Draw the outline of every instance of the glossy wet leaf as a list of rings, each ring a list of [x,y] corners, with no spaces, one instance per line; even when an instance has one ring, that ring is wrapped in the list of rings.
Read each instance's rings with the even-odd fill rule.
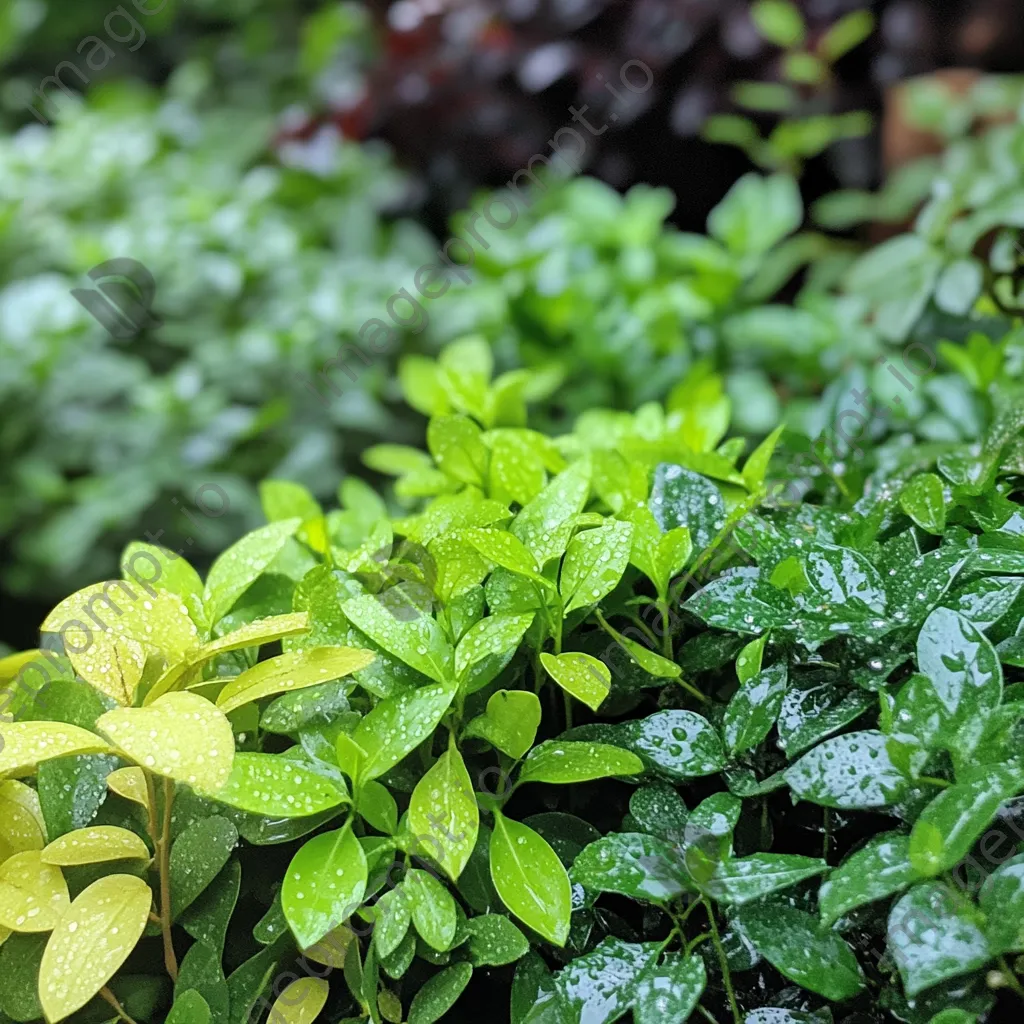
[[[665,710],[639,720],[631,721],[620,727],[621,743],[669,778],[679,780],[713,774],[725,767],[726,759],[718,734],[706,719],[696,713],[682,710]]]
[[[655,782],[636,789],[632,794],[629,801],[629,811],[633,818],[642,829],[652,835],[674,844],[680,843],[684,837],[689,812],[675,788],[663,782]]]
[[[541,569],[549,559],[564,554],[572,531],[574,517],[584,509],[590,489],[590,468],[585,460],[579,460],[553,478],[539,494],[520,510],[510,526],[510,531],[531,551]]]
[[[350,711],[348,696],[351,683],[340,680],[284,694],[272,701],[261,714],[259,723],[262,730],[283,734],[295,733],[305,728],[331,724]]]
[[[42,850],[46,842],[46,826],[37,791],[24,783],[13,780],[0,782],[0,862],[15,853],[30,850]]]
[[[980,890],[978,899],[980,908],[986,915],[985,930],[989,945],[994,953],[1016,952],[1024,949],[1024,857],[1018,855],[999,865],[985,880]]]
[[[398,811],[396,801],[385,786],[375,781],[366,781],[360,785],[358,797],[359,799],[358,812],[365,821],[378,831],[388,834],[393,834],[398,831]]]
[[[863,990],[864,982],[856,956],[851,948],[838,934],[823,927],[814,916],[793,907],[778,903],[765,903],[746,906],[739,911],[736,919],[743,932],[760,954],[782,974],[802,987],[833,1001],[848,999]]]
[[[616,833],[604,837],[589,845],[576,857],[571,870],[571,880],[594,892],[609,892],[648,902],[666,903],[692,887],[680,852],[672,844],[653,836],[636,833]]]
[[[479,812],[471,778],[459,750],[452,741],[447,749],[417,783],[409,802],[408,827],[419,839],[419,853],[434,859],[449,878],[457,882],[468,861],[476,842],[479,829]]]
[[[230,1013],[230,994],[223,971],[220,953],[202,943],[193,943],[181,961],[178,977],[175,982],[175,994],[179,995],[186,991],[193,990],[198,991],[211,1009],[211,1016],[223,1021]]]
[[[648,507],[640,506],[630,513],[629,518],[634,527],[631,542],[630,562],[635,565],[652,581],[659,596],[666,597],[669,581],[680,571],[689,559],[692,551],[692,543],[689,530],[682,526],[664,532]]]
[[[702,475],[678,465],[663,463],[656,466],[649,506],[663,532],[686,526],[696,551],[701,552],[706,548],[717,533],[725,524],[726,512],[724,500],[717,486]]]
[[[488,700],[485,713],[474,718],[467,724],[464,735],[484,740],[502,752],[515,759],[523,757],[533,744],[541,719],[541,705],[537,695],[529,691],[509,690],[498,690]]]
[[[47,932],[56,927],[70,904],[68,888],[60,869],[43,861],[40,851],[30,850],[17,853],[0,864],[0,926],[14,932]]]
[[[134,875],[107,875],[91,884],[75,899],[50,936],[43,955],[39,978],[39,997],[44,1012],[48,1021],[59,1022],[82,1007],[106,984],[127,958],[143,934],[152,903],[152,894],[148,885]]]
[[[199,992],[194,989],[188,989],[176,998],[164,1024],[211,1024],[211,1013],[209,1005]]]
[[[1010,610],[1024,589],[1024,577],[995,576],[972,581],[956,587],[944,600],[944,604],[962,615],[980,630],[987,630],[1001,620]]]
[[[74,755],[52,760],[39,765],[36,774],[36,785],[48,835],[55,838],[65,833],[89,825],[99,811],[107,794],[106,781],[109,772],[121,762],[116,757],[109,755]]]
[[[455,901],[442,883],[429,872],[419,869],[414,869],[408,872],[402,884],[402,893],[417,932],[427,945],[439,952],[449,949],[455,936],[458,920]]]
[[[33,722],[6,722],[3,727],[3,746],[0,750],[0,775],[21,775],[30,773],[39,763],[55,758],[75,754],[98,753],[110,750],[109,744],[99,736],[79,727],[53,722]]]
[[[611,672],[605,663],[589,655],[579,652],[569,652],[558,655],[543,652],[540,657],[543,667],[562,689],[585,704],[593,710],[597,710],[610,691],[611,683]]]
[[[169,861],[171,888],[171,914],[175,919],[200,896],[215,879],[226,864],[238,841],[238,831],[230,821],[218,815],[195,821],[172,844]]]
[[[454,673],[454,653],[437,622],[430,615],[418,614],[413,608],[408,619],[396,617],[376,596],[366,595],[346,602],[343,607],[345,614],[355,626],[386,651],[407,665],[436,682],[450,681]]]
[[[534,581],[544,586],[550,586],[550,582],[540,574],[540,568],[534,555],[517,536],[505,530],[473,528],[463,531],[462,536],[486,561]]]
[[[208,887],[181,915],[178,922],[191,936],[219,953],[224,949],[228,927],[239,896],[242,873],[238,858],[232,858]]]
[[[195,693],[178,692],[165,695],[148,707],[115,709],[104,714],[96,725],[128,759],[149,771],[186,783],[198,792],[214,794],[223,786],[230,773],[234,755],[234,738],[230,724],[222,712],[209,701]]]
[[[910,840],[909,856],[912,864],[923,876],[934,876],[956,865],[968,852],[996,815],[1001,804],[1024,789],[1024,765],[1019,760],[1000,764],[974,768],[959,776],[956,784],[940,792],[923,810],[914,825]]]
[[[864,731],[846,734],[826,740],[801,758],[786,771],[785,780],[799,798],[828,807],[853,810],[888,806],[896,802],[906,788],[907,781],[890,759],[887,748],[888,738],[880,732]]]
[[[382,894],[375,905],[374,944],[378,954],[383,958],[390,958],[405,939],[412,920],[409,902],[401,885]]]
[[[903,890],[922,877],[910,862],[910,837],[899,833],[891,832],[873,838],[862,848],[856,851],[831,872],[819,890],[819,905],[822,922],[828,927],[850,911]]]
[[[541,836],[527,826],[497,813],[490,843],[490,869],[492,881],[505,906],[526,925],[556,945],[563,946],[568,936],[571,910],[571,893],[568,875],[552,848]]]
[[[363,719],[351,738],[367,755],[361,767],[361,779],[374,779],[385,773],[431,735],[454,699],[455,687],[453,682],[441,684],[432,684],[382,700]]]
[[[933,473],[924,473],[913,478],[900,494],[899,502],[904,512],[921,528],[931,533],[942,535],[946,520],[944,486],[942,480]]]
[[[443,1018],[454,1005],[468,984],[473,972],[473,967],[468,963],[458,963],[440,972],[423,985],[416,993],[410,1006],[407,1024],[431,1024]]]
[[[664,1024],[668,1021],[684,1021],[690,1018],[705,988],[707,981],[704,964],[698,956],[686,956],[672,951],[659,963],[647,969],[640,978],[635,990],[633,1012],[635,1024]]]
[[[916,886],[895,903],[889,915],[887,930],[888,948],[898,967],[908,997],[912,997],[939,982],[965,974],[980,967],[993,955],[981,927],[980,913],[944,884],[928,882]]]
[[[69,866],[127,859],[149,860],[150,852],[145,843],[136,833],[116,826],[95,825],[70,832],[53,841],[42,852],[41,856],[44,863],[59,866]]]
[[[606,777],[641,774],[644,766],[639,757],[629,751],[609,744],[552,740],[545,742],[532,749],[524,762],[519,777],[519,783],[540,782],[563,784],[577,783]]]
[[[631,523],[612,520],[597,529],[585,530],[575,535],[569,544],[562,564],[559,587],[565,613],[595,604],[615,588],[629,563],[633,527]]]
[[[292,518],[272,523],[247,534],[221,554],[214,562],[207,577],[203,600],[209,622],[214,625],[228,612],[242,595],[270,565],[301,524],[301,519]]]
[[[844,691],[830,684],[805,688],[790,687],[783,699],[777,722],[780,746],[793,757],[854,721],[877,701],[871,694],[858,689]]]
[[[374,660],[373,652],[344,646],[322,647],[296,652],[289,652],[259,663],[227,683],[217,697],[217,705],[225,714],[253,701],[325,683],[347,676],[364,668]]]
[[[313,1024],[325,1005],[329,994],[329,986],[327,981],[320,978],[304,977],[289,984],[276,999],[271,1009],[269,1019],[277,1024]]]
[[[235,755],[230,775],[225,784],[216,794],[216,799],[220,802],[247,812],[272,817],[294,818],[313,815],[342,805],[349,798],[342,789],[328,778],[304,768],[302,763],[272,754],[240,752]]]
[[[143,769],[133,766],[117,769],[106,776],[106,783],[111,791],[122,797],[140,805],[147,809],[149,805],[149,798]]]
[[[470,919],[467,924],[470,935],[468,947],[474,967],[496,967],[518,962],[527,954],[530,948],[529,942],[517,926],[506,917],[499,914],[484,914]]]
[[[702,888],[719,903],[739,905],[746,904],[770,894],[790,887],[828,870],[828,864],[820,859],[798,855],[763,853],[755,853],[743,858],[726,858],[718,862],[711,877],[702,883]]]
[[[508,662],[519,646],[525,633],[533,621],[534,613],[523,615],[492,615],[480,620],[469,628],[459,643],[455,655],[455,672],[466,692],[473,693],[489,683]]]
[[[766,669],[743,683],[726,708],[723,723],[723,733],[727,748],[733,754],[742,753],[757,745],[767,736],[780,712],[787,689],[787,671],[785,663],[781,662]]]
[[[367,880],[367,861],[362,846],[347,825],[342,829],[321,834],[306,842],[290,861],[282,888],[282,903],[287,921],[301,948],[312,946],[354,913],[363,898]]]

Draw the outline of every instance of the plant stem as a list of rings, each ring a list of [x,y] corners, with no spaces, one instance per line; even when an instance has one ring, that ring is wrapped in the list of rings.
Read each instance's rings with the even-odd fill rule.
[[[1024,999],[1024,989],[1004,956],[1000,956],[997,961],[998,964],[1008,987],[1012,990],[1022,999]]]
[[[161,918],[165,967],[172,981],[178,981],[178,966],[172,940],[171,927],[171,914],[169,860],[171,840],[171,813],[174,795],[174,784],[172,779],[164,778],[164,793],[163,824],[159,844],[159,867]]]
[[[657,606],[661,616],[663,634],[662,635],[662,653],[665,658],[669,660],[673,660],[673,646],[669,620],[670,615],[668,602],[666,598],[659,598]]]
[[[573,718],[572,699],[569,693],[563,690],[565,721],[565,727],[567,731],[573,728]]]
[[[705,907],[708,917],[711,936],[718,958],[723,977],[723,982],[729,1002],[735,1024],[742,1024],[742,1017],[737,1003],[727,959],[721,940],[716,921],[713,908],[707,897],[703,897],[701,901]]]
[[[137,1024],[132,1017],[129,1016],[111,990],[106,985],[100,989],[99,994],[118,1014],[121,1019],[129,1024]]]
[[[936,786],[942,788],[947,788],[952,784],[948,781],[934,776],[918,776],[918,781]]]

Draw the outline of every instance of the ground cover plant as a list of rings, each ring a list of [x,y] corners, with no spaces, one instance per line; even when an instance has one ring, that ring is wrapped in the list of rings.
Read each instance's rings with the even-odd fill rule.
[[[780,427],[755,445],[732,435],[725,382],[706,364],[682,379],[668,405],[651,402],[632,412],[592,409],[559,438],[524,428],[525,400],[493,373],[490,346],[471,337],[405,377],[412,398],[430,411],[426,450],[389,444],[368,450],[367,463],[396,477],[399,516],[366,483],[347,479],[331,512],[295,482],[268,480],[260,490],[266,523],[224,551],[203,580],[184,558],[145,542],[127,547],[122,578],[86,587],[57,605],[42,624],[43,648],[6,658],[0,757],[0,1011],[11,1021],[155,1021],[455,1021],[485,1013],[520,1024],[706,1019],[754,1024],[878,1020],[966,1024],[1019,1010],[1024,882],[1020,867],[1024,545],[1018,491],[1023,470],[1020,332],[959,347],[934,379],[961,382],[977,420],[944,433],[935,410],[906,426],[873,408],[857,452],[834,458]]]

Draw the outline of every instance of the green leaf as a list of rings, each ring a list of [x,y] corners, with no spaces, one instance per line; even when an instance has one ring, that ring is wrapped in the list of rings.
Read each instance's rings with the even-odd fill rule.
[[[647,833],[676,845],[680,844],[685,837],[688,812],[676,789],[663,782],[657,782],[640,787],[634,791],[629,802],[629,811],[636,823]]]
[[[442,869],[453,881],[457,881],[465,867],[476,843],[479,827],[479,814],[471,778],[452,736],[449,747],[419,781],[411,796],[408,813],[408,827],[418,838],[421,853],[434,858]]]
[[[909,855],[913,867],[924,876],[935,876],[953,867],[966,855],[996,815],[1002,803],[1024,789],[1024,764],[1017,761],[971,769],[959,776],[957,784],[942,791],[920,814],[911,833]]]
[[[517,536],[504,530],[474,528],[462,531],[462,537],[489,562],[532,580],[546,587],[551,587],[550,581],[541,575],[535,557]]]
[[[822,923],[828,927],[851,910],[901,891],[920,879],[920,875],[910,862],[910,837],[893,831],[873,838],[862,848],[849,857],[838,867],[832,871],[819,890],[819,901]]]
[[[833,1001],[841,1001],[857,995],[865,986],[858,962],[852,949],[838,934],[825,928],[810,914],[781,903],[762,903],[741,907],[735,919],[743,933],[761,955],[786,977],[802,987]]]
[[[745,645],[738,655],[736,661],[736,669],[737,677],[741,685],[745,684],[759,674],[762,670],[763,653],[770,634],[766,633]]]
[[[468,984],[474,968],[468,963],[462,962],[447,968],[428,980],[416,993],[410,1007],[407,1024],[433,1024],[444,1016],[456,1002]]]
[[[384,774],[432,734],[453,701],[455,694],[454,683],[432,684],[382,700],[362,720],[351,738],[367,755],[360,769],[360,780],[374,779]]]
[[[636,566],[652,581],[659,596],[665,599],[670,580],[681,570],[688,560],[692,551],[692,543],[689,531],[686,527],[678,527],[663,533],[656,519],[648,507],[642,505],[631,510],[628,517],[633,526],[631,543],[630,562]]]
[[[301,524],[301,519],[295,518],[275,522],[251,532],[223,552],[214,562],[207,577],[203,600],[209,623],[215,624],[228,613],[242,595],[270,565]]]
[[[40,850],[26,850],[8,857],[0,866],[0,926],[6,931],[29,932],[43,932],[53,930],[66,912],[70,902],[67,884],[59,869],[42,861]]]
[[[666,841],[638,833],[614,833],[589,844],[576,858],[572,866],[571,880],[594,892],[609,892],[653,903],[667,903],[693,887],[679,852]]]
[[[292,481],[281,479],[268,479],[260,482],[259,487],[260,504],[265,517],[270,523],[295,518],[304,523],[323,516],[323,509],[306,487]]]
[[[193,622],[205,633],[209,627],[203,602],[203,583],[198,573],[184,557],[160,546],[134,541],[127,545],[120,559],[122,574],[125,579],[135,578],[133,571],[139,558],[150,559],[160,565],[160,572],[152,579],[146,581],[150,587],[168,592],[180,598]]]
[[[1002,698],[1003,684],[1001,665],[991,642],[970,622],[958,613],[948,608],[939,607],[933,610],[922,627],[917,641],[917,660],[920,671],[928,677],[941,704],[944,720],[941,735],[947,739],[966,723],[977,720],[999,705]]]
[[[40,966],[45,946],[49,938],[48,934],[12,934],[0,947],[0,971],[4,980],[0,990],[0,1010],[16,1021],[34,1021],[42,1018],[43,1012],[39,1000],[38,983]]]
[[[167,693],[149,706],[140,708],[116,708],[103,715],[97,722],[97,729],[105,734],[128,759],[152,772],[186,783],[198,792],[213,796],[223,786],[231,772],[235,744],[231,726],[224,714],[205,698],[190,692]]]
[[[471,918],[467,925],[470,934],[469,941],[469,951],[474,967],[496,967],[518,962],[529,952],[530,944],[524,935],[508,918],[498,914],[486,914]]]
[[[358,812],[372,827],[389,835],[395,834],[398,830],[398,810],[396,801],[385,786],[375,781],[366,781],[360,784],[358,795],[359,801]]]
[[[635,1024],[666,1024],[670,1021],[687,1021],[694,1011],[706,985],[706,972],[703,962],[697,957],[673,952],[667,954],[661,963],[649,968],[641,976],[635,990],[633,1014]]]
[[[454,676],[454,653],[437,622],[428,615],[421,614],[407,620],[397,618],[375,596],[366,595],[346,602],[343,606],[344,613],[355,626],[386,651],[435,682],[445,682]]]
[[[541,709],[539,697],[532,692],[513,690],[498,690],[488,700],[485,713],[471,720],[466,727],[463,735],[468,738],[473,737],[485,740],[497,749],[516,760],[522,758],[533,744],[541,719]]]
[[[609,744],[550,740],[532,749],[523,764],[518,783],[541,782],[564,784],[583,782],[606,777],[637,775],[642,773],[644,766],[639,757],[628,751]]]
[[[347,794],[334,782],[313,772],[303,769],[301,763],[273,754],[239,752],[235,756],[231,772],[224,786],[216,795],[217,801],[250,813],[276,818],[296,818],[318,814],[347,802]]]
[[[779,714],[787,688],[787,667],[784,661],[764,670],[742,685],[730,701],[724,713],[723,732],[727,749],[734,755],[744,752],[756,746],[767,736]]]
[[[908,998],[912,998],[922,991],[942,981],[968,973],[982,966],[993,955],[980,926],[980,914],[961,897],[947,886],[937,883],[924,883],[914,887],[893,906],[888,919],[887,940],[888,948],[900,972]]]
[[[232,858],[202,895],[184,911],[178,922],[192,937],[219,953],[223,951],[228,927],[239,896],[241,881],[241,869],[238,859]]]
[[[597,529],[585,530],[577,534],[569,544],[562,565],[559,586],[566,616],[575,609],[595,604],[614,589],[619,582],[629,562],[633,527],[631,523],[612,520]]]
[[[707,720],[695,713],[682,710],[665,710],[643,719],[633,720],[620,726],[619,742],[671,779],[680,780],[714,774],[725,767],[726,759],[717,733]]]
[[[786,781],[798,797],[823,806],[851,810],[889,806],[900,799],[907,785],[907,780],[891,761],[887,749],[888,738],[880,732],[865,731],[851,733],[825,740],[785,771]]]
[[[375,905],[374,943],[378,953],[383,958],[389,958],[399,947],[405,938],[412,920],[409,902],[402,886],[400,885],[381,896]]]
[[[744,464],[742,475],[744,484],[751,493],[757,493],[765,489],[765,482],[771,459],[780,438],[786,427],[782,424],[775,428],[755,449]]]
[[[492,615],[482,619],[469,628],[458,644],[455,654],[455,670],[457,678],[472,692],[480,687],[474,683],[472,668],[485,659],[493,657],[500,658],[515,652],[534,618],[533,612],[523,615]]]
[[[402,890],[417,932],[427,945],[439,952],[448,950],[454,940],[458,924],[458,916],[454,899],[441,883],[432,874],[420,869],[411,869],[402,882]]]
[[[496,811],[494,829],[490,843],[490,868],[492,881],[505,906],[526,925],[557,946],[564,946],[568,937],[571,909],[571,889],[568,876],[556,854],[544,839],[530,828]]]
[[[136,833],[116,826],[97,825],[70,832],[56,839],[42,850],[41,858],[44,863],[63,867],[128,859],[150,860],[150,853],[144,841]]]
[[[84,827],[92,821],[104,802],[109,774],[121,763],[117,757],[105,755],[72,755],[40,764],[36,773],[36,784],[48,835],[55,838],[75,829]]]
[[[979,630],[988,630],[1002,619],[1011,609],[1024,589],[1024,577],[994,576],[975,580],[956,587],[943,601],[946,606],[958,612]],[[998,653],[1003,653],[997,648]]]
[[[351,688],[351,683],[338,681],[311,687],[282,695],[265,708],[260,717],[260,728],[266,731],[282,734],[296,733],[305,728],[328,725],[351,712],[347,694]]]
[[[596,711],[611,690],[611,672],[604,662],[587,654],[579,652],[568,652],[558,655],[542,652],[540,657],[543,667],[562,689]]]
[[[217,705],[225,714],[256,700],[333,681],[363,669],[374,660],[373,652],[346,646],[316,648],[285,653],[257,664],[227,683],[218,695]]]
[[[777,45],[788,49],[800,46],[804,42],[806,35],[806,26],[799,8],[788,0],[756,0],[751,7],[751,15],[758,30],[765,39]]]
[[[913,521],[924,530],[940,536],[945,528],[945,498],[943,481],[933,473],[922,473],[913,478],[902,491],[899,498],[900,506]]]
[[[629,639],[610,626],[598,610],[595,615],[600,625],[630,657],[631,663],[635,663],[645,672],[658,678],[677,679],[681,676],[681,668],[673,662],[657,654],[639,642]]]
[[[50,936],[43,955],[39,977],[39,995],[43,1011],[48,1021],[59,1022],[88,1003],[123,964],[143,934],[152,904],[152,891],[143,880],[132,875],[115,874],[103,877],[90,885],[75,899]]]
[[[171,890],[171,915],[174,920],[203,893],[225,866],[238,841],[238,832],[234,825],[224,817],[215,815],[195,822],[182,832],[171,848],[169,862]]]
[[[482,488],[486,487],[489,454],[480,430],[468,417],[456,415],[434,417],[428,424],[427,445],[439,468],[448,476],[457,481]]]
[[[875,26],[875,18],[869,10],[856,10],[844,15],[828,28],[818,43],[818,50],[827,61],[834,62],[858,46],[870,36]]]
[[[176,997],[190,990],[198,991],[211,1010],[211,1015],[218,1020],[226,1020],[230,1011],[230,994],[223,971],[220,953],[201,943],[195,943],[189,949],[181,963],[174,989]]]
[[[986,916],[985,932],[991,949],[994,955],[1024,950],[1024,856],[1018,855],[1004,862],[984,881],[979,894],[979,906]]]
[[[701,887],[719,903],[741,905],[761,898],[769,894],[789,887],[828,870],[828,864],[820,859],[796,855],[757,853],[740,859],[726,858],[718,862],[711,877]]]
[[[590,468],[588,460],[579,460],[550,481],[543,491],[520,511],[509,529],[532,553],[541,569],[548,560],[564,553],[573,530],[575,517],[585,506],[590,490]]]
[[[210,1008],[206,1001],[196,989],[188,989],[176,998],[164,1024],[211,1024],[211,1013]]]
[[[743,256],[762,255],[799,227],[803,217],[803,206],[799,190],[792,177],[781,174],[766,178],[751,172],[743,176],[732,186],[724,198],[710,213],[707,224],[709,233],[724,244],[732,253]]]
[[[352,832],[349,824],[341,829],[321,834],[306,842],[293,857],[286,872],[282,888],[282,906],[289,925],[300,947],[312,946],[353,914],[363,899],[368,875],[367,859],[362,846]]]
[[[779,744],[791,758],[854,721],[877,701],[872,694],[856,689],[845,692],[835,685],[827,684],[802,689],[791,686],[784,698],[778,718]]]
[[[649,504],[650,509],[661,529],[665,531],[686,527],[697,551],[703,551],[725,523],[726,513],[725,502],[717,486],[700,474],[676,464],[662,463],[656,466]]]

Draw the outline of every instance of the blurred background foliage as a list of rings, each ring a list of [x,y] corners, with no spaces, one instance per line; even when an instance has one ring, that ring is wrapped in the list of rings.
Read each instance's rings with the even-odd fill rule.
[[[319,498],[331,495],[370,444],[418,442],[426,409],[421,392],[441,344],[472,334],[490,342],[499,371],[531,370],[515,380],[535,425],[557,429],[595,406],[630,408],[655,397],[684,405],[692,387],[720,388],[739,432],[766,433],[782,415],[808,440],[828,421],[817,396],[856,373],[891,389],[877,358],[917,338],[1003,337],[1022,304],[1018,236],[1024,225],[1024,130],[1020,71],[1024,52],[1024,2],[653,0],[416,0],[333,4],[256,0],[141,0],[112,8],[109,0],[0,0],[0,559],[0,595],[18,605],[10,627],[27,643],[41,612],[69,590],[110,574],[124,541],[146,535],[187,551],[195,563],[259,520],[256,482],[270,475],[303,481]],[[606,131],[588,140],[584,178],[547,181],[529,210],[477,255],[473,282],[429,303],[429,314],[325,404],[305,384],[412,275],[465,220],[459,212],[524,167],[584,103]],[[70,295],[92,266],[119,255],[137,259],[154,274],[160,326],[128,341],[113,339]],[[955,386],[929,381],[897,415],[970,437],[970,394],[959,395],[961,416],[939,415]],[[623,109],[605,87],[630,59],[650,66],[655,84]],[[215,518],[195,511],[196,489],[212,482],[230,496],[230,509]]]

